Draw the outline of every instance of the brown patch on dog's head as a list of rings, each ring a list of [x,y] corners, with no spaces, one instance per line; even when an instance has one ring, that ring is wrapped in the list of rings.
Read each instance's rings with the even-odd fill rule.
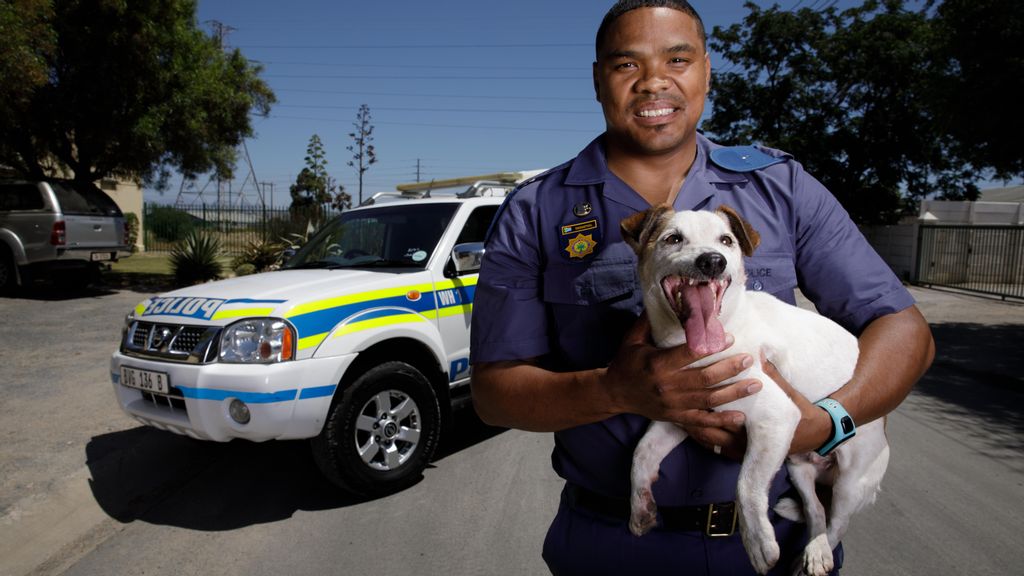
[[[739,243],[744,256],[750,257],[760,242],[760,237],[757,231],[733,209],[725,205],[721,205],[716,211],[725,218]]]
[[[644,246],[651,242],[652,237],[656,236],[655,232],[661,228],[661,221],[672,217],[673,209],[667,205],[658,205],[641,212],[636,213],[622,220],[619,227],[623,238],[639,256],[643,250]]]

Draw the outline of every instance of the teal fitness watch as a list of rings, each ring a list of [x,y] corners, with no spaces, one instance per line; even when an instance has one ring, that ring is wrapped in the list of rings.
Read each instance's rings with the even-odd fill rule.
[[[822,456],[826,456],[842,443],[856,435],[856,428],[852,418],[842,405],[837,401],[831,398],[826,398],[814,403],[828,413],[832,422],[832,436],[824,445],[817,450],[817,453]]]

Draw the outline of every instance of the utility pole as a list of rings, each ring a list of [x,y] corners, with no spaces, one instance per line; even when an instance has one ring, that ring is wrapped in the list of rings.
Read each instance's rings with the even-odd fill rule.
[[[205,22],[211,25],[213,36],[216,41],[219,48],[224,49],[226,39],[229,34],[237,29],[217,20],[209,20]]]
[[[416,178],[415,180],[417,183],[421,181],[420,179],[421,177],[421,167],[420,160],[418,157],[416,164]]]

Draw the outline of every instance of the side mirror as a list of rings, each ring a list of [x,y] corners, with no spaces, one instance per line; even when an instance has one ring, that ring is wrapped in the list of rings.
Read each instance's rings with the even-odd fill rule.
[[[485,252],[484,243],[480,242],[471,242],[467,243],[457,244],[452,251],[452,258],[456,273],[461,274],[474,273],[479,271]]]
[[[280,258],[282,266],[289,261],[296,254],[296,250],[292,248],[288,248],[283,250]]]

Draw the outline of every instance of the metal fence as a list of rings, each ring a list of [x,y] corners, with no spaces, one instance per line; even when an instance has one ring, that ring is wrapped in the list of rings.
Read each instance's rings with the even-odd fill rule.
[[[296,235],[303,236],[337,214],[336,210],[328,206],[316,206],[298,210],[257,206],[227,207],[203,204],[188,206],[172,206],[147,203],[144,207],[143,243],[146,251],[169,251],[179,242],[192,232],[204,232],[219,238],[223,252],[229,255],[240,254],[249,243],[261,241],[280,242],[293,239]]]
[[[947,287],[1000,296],[1004,298],[1024,298],[1024,226],[977,226],[923,225],[919,227],[916,282],[920,284]]]

